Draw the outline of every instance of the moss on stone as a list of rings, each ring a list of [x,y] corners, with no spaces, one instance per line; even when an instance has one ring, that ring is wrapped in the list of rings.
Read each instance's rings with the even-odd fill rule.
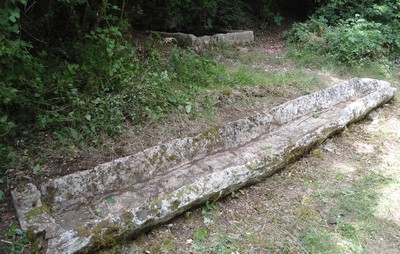
[[[50,207],[45,204],[41,205],[43,206],[37,207],[35,208],[26,213],[26,217],[28,220],[32,220],[36,218],[39,214],[47,213],[49,216],[51,213]]]
[[[44,238],[43,240],[44,233],[38,234],[36,234],[34,228],[31,226],[29,226],[26,231],[26,237],[31,244],[31,252],[33,253],[43,253],[43,251],[41,252],[40,250],[41,248],[39,247],[43,246],[42,241],[43,243]]]
[[[170,193],[165,196],[158,199],[153,200],[149,205],[150,211],[153,215],[157,216],[161,215],[159,210],[162,206],[162,201],[166,201],[170,204],[169,209],[173,210],[178,209],[180,204],[181,204],[182,198],[186,191],[187,190],[194,190],[194,188],[190,186],[185,186],[177,192]]]
[[[73,198],[73,194],[70,192],[68,192],[67,195],[67,199],[69,199],[69,200]]]
[[[29,182],[26,180],[22,180],[18,182],[16,189],[18,192],[23,192],[26,188],[26,186]]]
[[[176,155],[172,155],[168,157],[165,159],[168,161],[173,161],[177,160],[177,156]]]
[[[80,227],[74,230],[78,233],[78,235],[81,237],[86,237],[90,235],[90,234],[86,228],[87,227],[83,226],[81,227]]]
[[[91,241],[91,246],[93,246],[93,248],[89,250],[84,251],[84,253],[93,253],[93,249],[98,249],[97,250],[113,246],[122,241],[124,237],[123,235],[126,230],[125,228],[115,223],[112,223],[108,221],[102,221],[92,230]]]
[[[124,222],[125,223],[129,225],[132,221],[134,217],[135,216],[131,213],[133,212],[128,211],[124,211],[122,214],[122,219]]]
[[[173,210],[177,209],[181,203],[182,202],[178,199],[175,200],[170,203],[170,209]]]
[[[259,159],[255,159],[251,161],[249,161],[246,165],[246,167],[250,170],[255,170],[259,169],[259,164],[260,166],[261,162]]]
[[[219,129],[214,127],[215,128],[210,128],[205,131],[201,133],[193,139],[194,142],[198,142],[204,140],[215,141],[221,137],[221,135]]]
[[[55,187],[51,186],[47,186],[46,189],[45,193],[46,194],[42,195],[42,202],[46,204],[47,206],[52,207],[54,203],[54,197],[56,196],[57,190]]]

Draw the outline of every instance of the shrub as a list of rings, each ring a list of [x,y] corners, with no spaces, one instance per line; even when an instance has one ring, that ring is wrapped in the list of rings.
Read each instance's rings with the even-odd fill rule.
[[[385,55],[386,51],[384,47],[385,43],[385,37],[382,32],[383,25],[379,23],[371,22],[361,18],[357,18],[353,19],[350,19],[329,30],[325,35],[326,39],[327,51],[334,55],[338,60],[351,64],[355,64],[365,60],[379,58]]]
[[[293,24],[291,30],[285,33],[286,38],[291,42],[299,42],[303,43],[307,45],[310,41],[310,37],[314,35],[314,36],[323,37],[328,28],[327,21],[324,17],[320,17],[316,18],[312,18],[306,22]]]
[[[355,1],[346,0],[342,1],[326,1],[316,10],[311,19],[303,23],[294,24],[291,30],[287,33],[287,37],[290,42],[299,42],[310,48],[333,55],[341,61],[350,64],[354,64],[371,60],[382,59],[396,59],[400,54],[400,2],[391,0],[379,1],[368,0],[366,1]]]

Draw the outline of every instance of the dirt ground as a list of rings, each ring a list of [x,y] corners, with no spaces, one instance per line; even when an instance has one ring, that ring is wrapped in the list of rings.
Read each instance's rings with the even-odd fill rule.
[[[361,123],[351,125],[341,134],[328,140],[304,158],[262,182],[234,193],[222,200],[209,202],[204,206],[187,212],[181,216],[133,240],[127,241],[103,253],[295,253],[400,253],[400,151],[400,102],[396,99],[379,109]],[[18,239],[18,231],[14,236],[6,235],[16,221],[9,193],[20,182],[33,181],[37,182],[76,171],[90,168],[100,163],[127,155],[174,138],[193,135],[204,129],[251,115],[268,105],[273,106],[304,94],[304,90],[290,86],[275,88],[261,84],[254,87],[238,89],[227,96],[224,92],[210,95],[218,98],[214,111],[199,117],[185,114],[172,114],[155,123],[130,127],[122,137],[111,140],[100,147],[82,150],[70,149],[54,152],[52,146],[38,142],[39,149],[31,153],[42,153],[48,157],[42,173],[38,176],[20,168],[10,169],[10,178],[4,187],[5,196],[0,206],[0,251],[11,246]],[[255,53],[278,59],[285,52],[282,31],[274,31],[256,37],[256,45],[249,47],[243,54]],[[252,67],[269,71],[280,70],[284,73],[299,68],[289,63],[280,63],[257,60],[252,62]],[[343,78],[307,69],[301,69],[306,73],[317,76],[325,82],[313,84],[307,92],[314,91]],[[29,244],[23,241],[16,247],[30,253]],[[230,62],[225,58],[228,64],[244,64]],[[31,151],[21,151],[21,156],[27,153]]]

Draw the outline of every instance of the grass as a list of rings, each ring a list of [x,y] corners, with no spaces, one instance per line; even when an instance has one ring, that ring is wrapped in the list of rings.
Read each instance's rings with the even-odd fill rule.
[[[365,246],[369,236],[374,234],[376,230],[380,231],[387,227],[387,222],[376,219],[374,215],[379,198],[379,194],[376,190],[391,181],[381,175],[367,171],[360,181],[351,183],[351,185],[338,190],[331,191],[327,190],[319,197],[326,203],[331,204],[327,212],[321,215],[326,219],[331,220],[332,226],[327,228],[322,222],[315,223],[317,220],[310,221],[310,225],[300,237],[309,253],[345,253],[349,252],[356,253],[367,253]]]
[[[296,44],[293,44],[288,46],[285,58],[293,62],[295,65],[318,70],[322,73],[324,73],[345,78],[356,77],[366,77],[385,80],[398,82],[398,77],[396,77],[396,66],[386,62],[371,61],[363,64],[355,65],[348,65],[338,62],[333,56],[308,49]]]

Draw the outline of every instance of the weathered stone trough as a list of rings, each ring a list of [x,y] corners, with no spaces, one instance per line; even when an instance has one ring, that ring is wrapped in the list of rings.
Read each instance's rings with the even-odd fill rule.
[[[261,180],[287,165],[347,125],[364,117],[373,109],[390,100],[396,91],[388,82],[369,79],[353,79],[335,85],[326,89],[288,102],[245,119],[232,122],[220,128],[207,130],[194,137],[187,137],[149,148],[141,152],[100,165],[90,170],[78,172],[48,181],[39,186],[30,184],[12,191],[13,202],[22,228],[42,238],[42,243],[37,247],[44,246],[46,253],[82,253],[94,251],[117,243],[127,237],[135,236],[143,230],[166,221],[190,208],[211,199],[217,199],[242,187]]]
[[[231,31],[226,33],[218,33],[214,35],[210,36],[196,36],[192,34],[178,33],[159,32],[160,35],[165,38],[172,38],[176,42],[178,46],[182,47],[191,48],[195,49],[197,52],[201,52],[206,49],[212,46],[224,45],[226,46],[239,45],[243,45],[254,41],[254,36],[253,31]]]

